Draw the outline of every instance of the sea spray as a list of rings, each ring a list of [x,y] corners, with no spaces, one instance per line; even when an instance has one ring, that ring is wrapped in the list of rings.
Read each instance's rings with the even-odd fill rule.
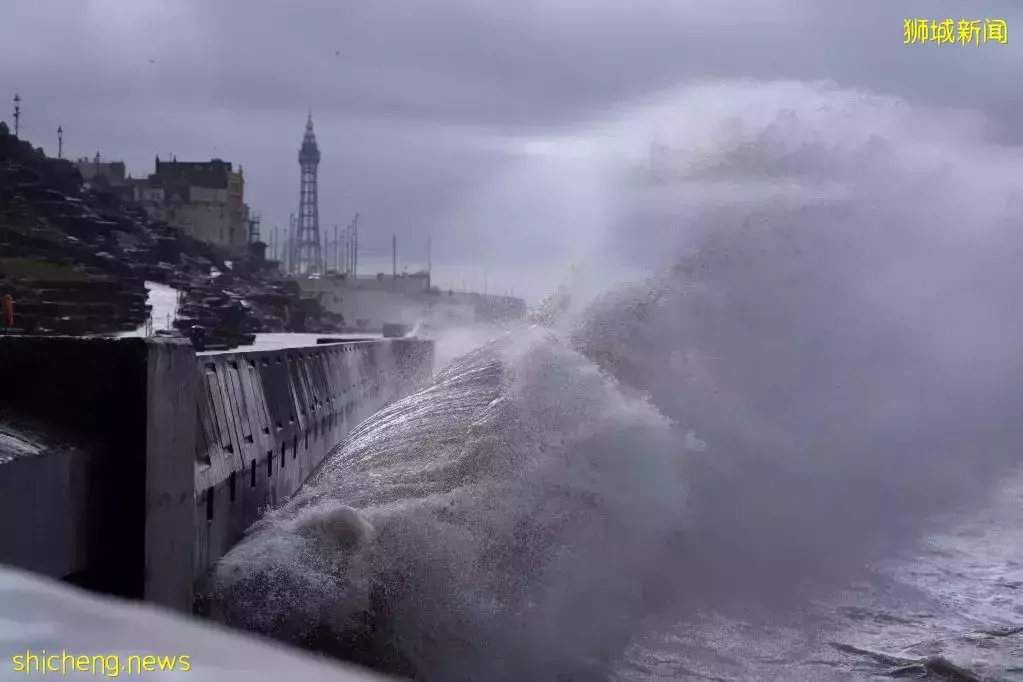
[[[707,440],[709,457],[696,458],[687,470],[692,493],[687,511],[686,601],[696,592],[711,608],[765,606],[798,609],[807,597],[831,591],[864,574],[869,563],[915,540],[934,513],[966,505],[983,505],[990,487],[1019,463],[1020,426],[1013,413],[1023,397],[1018,380],[1023,327],[1014,311],[1023,276],[1014,264],[1023,250],[1023,154],[983,143],[982,129],[968,118],[913,109],[898,100],[819,85],[787,83],[767,85],[711,85],[694,88],[606,133],[612,150],[655,123],[670,147],[660,158],[660,183],[628,185],[620,205],[633,214],[670,216],[673,221],[626,221],[636,233],[612,233],[609,240],[640,259],[654,249],[670,252],[672,263],[642,283],[614,290],[576,315],[573,344],[626,384],[648,393],[657,408]],[[722,114],[716,122],[689,111]]]
[[[516,331],[456,361],[425,390],[390,406],[360,426],[327,461],[304,493],[256,527],[217,569],[215,597],[230,623],[428,679],[552,679],[602,674],[650,614],[685,620],[702,609],[777,620],[863,575],[868,564],[918,537],[934,512],[983,501],[989,486],[1018,461],[1019,352],[1023,335],[1015,310],[1020,285],[1022,159],[1018,153],[986,145],[973,124],[910,108],[896,100],[819,85],[739,83],[691,87],[590,135],[586,174],[563,173],[564,181],[604,182],[600,225],[550,225],[591,248],[584,286],[562,290],[529,332]],[[614,262],[653,273],[648,279],[593,297],[592,284]],[[349,538],[355,518],[372,529],[341,549],[321,534],[335,522]],[[661,139],[656,178],[641,169],[652,137]]]
[[[549,334],[535,329],[527,338],[503,339],[451,367],[431,386],[375,415],[335,453],[301,496],[259,525],[219,566],[216,579],[217,616],[232,624],[352,658],[351,642],[377,650],[392,646],[391,667],[434,679],[538,679],[553,674],[602,674],[626,645],[637,622],[647,613],[645,578],[662,565],[663,552],[683,514],[684,494],[681,453],[675,446],[671,424],[642,401],[623,399],[608,376]],[[378,490],[365,488],[378,476],[388,481]],[[360,511],[340,508],[335,500],[351,501]],[[411,417],[425,409],[432,426]]]

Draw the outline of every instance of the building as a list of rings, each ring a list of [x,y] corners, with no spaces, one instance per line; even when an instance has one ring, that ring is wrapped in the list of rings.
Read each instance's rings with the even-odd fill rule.
[[[135,200],[141,203],[152,216],[174,225],[190,236],[240,253],[248,248],[251,228],[247,208],[244,202],[244,177],[240,167],[236,173],[231,163],[218,159],[201,162],[162,161],[157,157],[154,173],[144,182],[135,187]]]
[[[98,152],[94,159],[80,158],[74,163],[85,183],[93,183],[101,180],[112,186],[128,184],[125,162],[121,161],[107,162],[102,161]]]

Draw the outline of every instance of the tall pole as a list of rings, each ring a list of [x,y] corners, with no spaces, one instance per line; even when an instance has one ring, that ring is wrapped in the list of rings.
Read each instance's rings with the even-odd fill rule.
[[[13,100],[14,104],[13,116],[14,120],[14,134],[16,138],[19,135],[20,121],[20,105],[21,99],[19,94],[15,93]]]
[[[348,275],[354,274],[354,225],[350,222],[346,227],[346,268]]]
[[[395,279],[397,278],[397,247],[396,234],[392,234],[392,278]]]
[[[350,248],[350,223],[344,229],[341,247],[341,253],[342,271],[346,276],[350,274]]]
[[[359,213],[356,213],[353,222],[353,275],[357,280],[358,272],[358,227]]]
[[[295,257],[296,253],[295,234],[295,213],[290,214],[289,229],[289,238],[288,243],[289,247],[288,252],[289,273],[294,274],[295,272]]]
[[[58,144],[58,160],[63,158],[62,154],[63,146],[63,131],[62,126],[59,126],[57,130]]]
[[[427,288],[432,289],[432,233],[428,231],[427,238]]]

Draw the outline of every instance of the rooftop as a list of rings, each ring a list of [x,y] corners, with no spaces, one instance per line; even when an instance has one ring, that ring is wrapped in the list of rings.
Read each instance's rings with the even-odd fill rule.
[[[202,187],[210,189],[227,189],[230,175],[233,171],[232,163],[219,159],[197,162],[161,161],[157,156],[154,177],[162,184],[181,184]]]

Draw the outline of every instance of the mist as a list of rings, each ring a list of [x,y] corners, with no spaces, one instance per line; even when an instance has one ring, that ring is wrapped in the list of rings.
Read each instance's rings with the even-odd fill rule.
[[[610,132],[609,139],[643,148],[634,131],[656,129],[660,145],[650,165],[658,181],[621,193],[620,207],[653,220],[621,220],[630,230],[606,232],[606,250],[652,261],[668,253],[673,264],[640,285],[616,289],[564,322],[580,349],[626,383],[649,394],[656,407],[709,442],[707,453],[688,463],[687,580],[703,597],[748,606],[820,593],[860,576],[869,564],[915,541],[935,513],[984,504],[992,485],[1019,463],[1018,372],[1023,331],[1015,299],[1023,284],[1018,258],[1023,249],[1023,154],[984,143],[983,121],[968,115],[914,109],[898,100],[817,84],[707,84],[683,91]]]

